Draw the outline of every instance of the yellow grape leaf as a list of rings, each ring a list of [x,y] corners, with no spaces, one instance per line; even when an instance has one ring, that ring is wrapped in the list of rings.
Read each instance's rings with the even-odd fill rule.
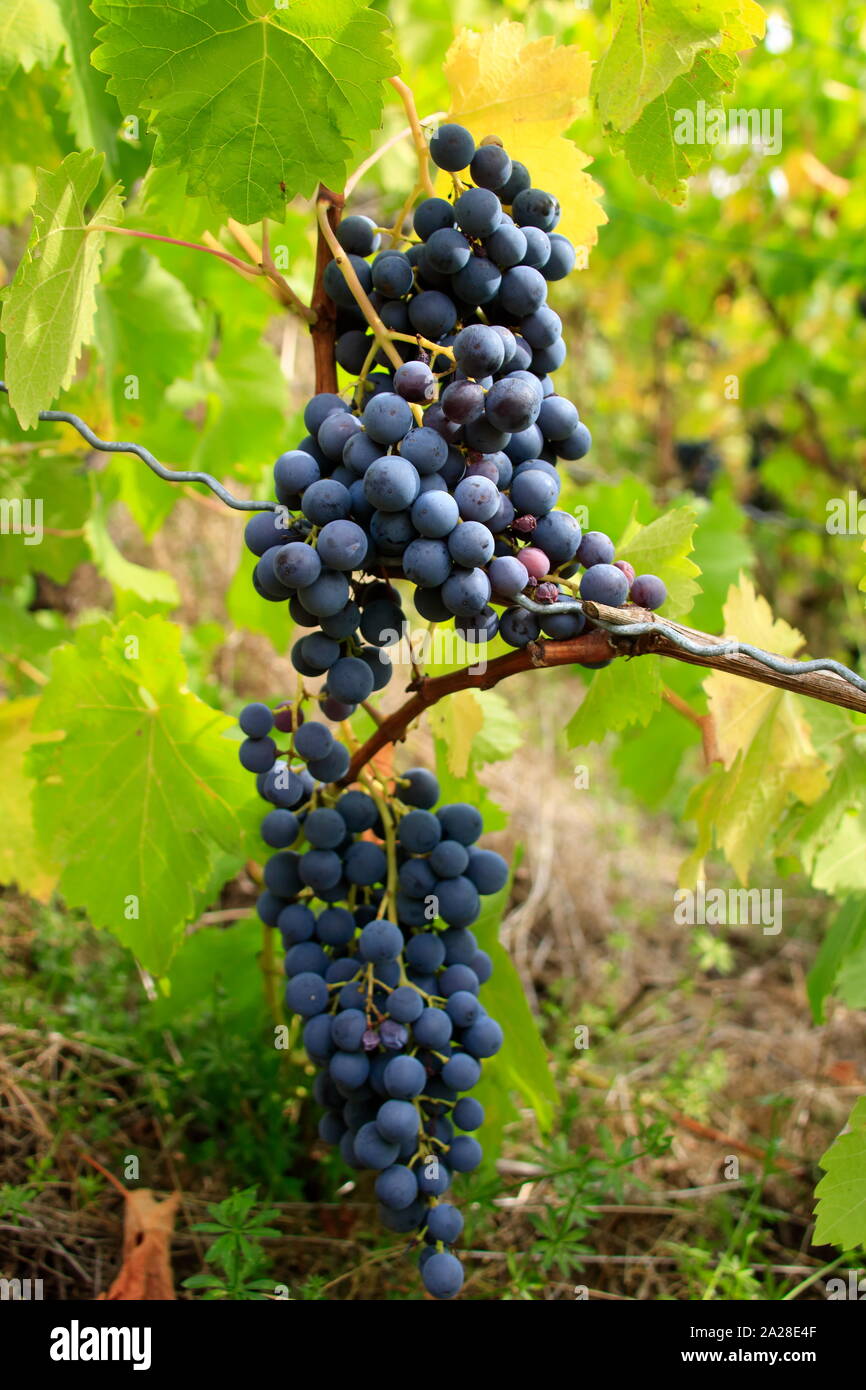
[[[715,725],[716,739],[723,766],[714,768],[706,781],[692,794],[687,813],[698,822],[698,847],[680,872],[686,886],[691,886],[713,841],[721,849],[743,884],[755,856],[793,798],[809,806],[827,790],[829,768],[813,747],[810,729],[794,694],[714,670],[705,682],[709,711]],[[731,587],[724,610],[725,634],[791,658],[803,644],[802,635],[781,619],[775,619],[766,601],[758,595],[749,580],[741,576],[739,587]]]
[[[442,741],[447,749],[447,764],[449,772],[458,779],[466,776],[474,740],[484,725],[484,711],[479,700],[471,689],[455,693],[439,704],[428,710],[428,717],[434,736]]]
[[[0,708],[0,761],[3,767],[3,776],[0,780],[0,822],[3,826],[3,835],[0,841],[0,883],[7,885],[15,884],[24,892],[44,903],[49,901],[59,873],[43,850],[37,846],[32,819],[32,782],[25,770],[25,755],[33,743],[32,720],[39,699],[31,698],[6,702]]]
[[[716,729],[718,750],[726,767],[731,766],[738,752],[748,749],[771,707],[781,702],[783,693],[776,688],[720,672],[713,672],[706,681],[705,688]],[[731,586],[723,611],[725,636],[759,647],[791,659],[805,645],[803,636],[783,620],[774,618],[768,602],[757,594],[751,581],[741,575],[738,587]],[[808,742],[809,736],[805,721],[794,717],[791,721],[792,736],[800,722]],[[796,705],[791,696],[790,709],[796,712]]]
[[[603,190],[584,170],[592,159],[562,134],[578,117],[587,113],[591,68],[590,55],[573,45],[558,45],[551,36],[527,42],[524,25],[505,20],[482,34],[464,28],[458,33],[445,58],[444,71],[452,93],[449,118],[466,126],[478,141],[492,134],[500,138],[511,156],[528,166],[535,186],[553,192],[562,205],[562,218],[557,229],[579,246],[589,248],[597,242],[597,228],[608,220],[598,201]],[[585,257],[578,257],[578,267],[585,266]]]

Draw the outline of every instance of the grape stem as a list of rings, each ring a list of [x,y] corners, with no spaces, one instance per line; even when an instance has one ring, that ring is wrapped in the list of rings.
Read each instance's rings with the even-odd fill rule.
[[[349,257],[341,246],[329,221],[329,211],[334,205],[334,195],[321,187],[317,200],[317,216],[321,236],[331,253],[331,257],[340,267],[352,294],[373,332],[376,345],[382,349],[395,368],[402,366],[402,360],[390,340],[388,331],[362,287]],[[318,391],[324,389],[316,383]]]
[[[398,241],[403,238],[403,227],[415,201],[421,193],[435,197],[435,188],[430,174],[428,145],[416,109],[412,92],[406,84],[398,77],[388,79],[400,96],[408,117],[418,162],[418,177],[414,187],[406,199],[395,220],[391,235],[391,245],[396,246]]]
[[[324,215],[321,207],[317,206],[318,228],[317,249],[312,306],[318,316],[310,330],[313,340],[316,392],[336,393],[338,384],[335,355],[337,307],[325,291],[324,273],[332,258],[332,241],[336,242],[335,232],[339,222],[345,200],[342,196],[320,185],[317,196],[325,204]]]
[[[665,685],[662,692],[663,699],[672,708],[696,727],[701,735],[705,761],[708,767],[715,761],[721,761],[717,740],[714,720],[710,713],[700,714],[675,691]]]
[[[364,778],[365,789],[374,801],[381,817],[384,834],[387,862],[386,890],[379,906],[377,917],[382,918],[386,916],[389,908],[395,910],[398,884],[398,872],[396,838],[393,814],[387,799],[380,792],[373,777],[368,772]],[[353,761],[363,753],[365,745],[353,755]],[[363,767],[370,761],[368,757],[359,767]]]
[[[312,325],[316,320],[315,310],[303,302],[276,268],[272,261],[266,264],[261,253],[244,229],[230,219],[228,225],[230,232],[251,257],[251,261],[245,261],[219,247],[218,243],[208,245],[171,237],[138,229],[98,224],[66,229],[87,232],[98,231],[158,242],[197,251],[217,257],[241,274],[253,278],[266,278],[273,286],[280,301],[288,310]],[[244,232],[244,240],[238,235],[238,231]]]
[[[419,166],[419,191],[424,191],[429,196],[435,196],[435,189],[430,175],[428,146],[411,90],[399,77],[393,76],[388,80],[401,97],[409,122]]]
[[[577,664],[598,664],[619,657],[633,658],[652,654],[724,672],[866,714],[866,694],[832,671],[807,670],[800,674],[775,670],[743,652],[692,652],[681,648],[662,628],[635,636],[616,633],[616,626],[662,623],[695,643],[710,649],[729,639],[720,639],[683,626],[631,605],[626,610],[585,602],[586,615],[612,625],[610,632],[596,627],[568,641],[540,640],[496,658],[480,671],[477,664],[437,677],[426,677],[408,684],[409,698],[387,717],[354,755],[341,785],[351,785],[371,758],[387,746],[401,741],[423,712],[448,695],[467,689],[489,689],[511,676],[530,670]],[[718,754],[702,728],[705,755],[713,762]]]

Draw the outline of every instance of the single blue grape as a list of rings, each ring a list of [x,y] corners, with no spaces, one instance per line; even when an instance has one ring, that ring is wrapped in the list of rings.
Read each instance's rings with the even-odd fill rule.
[[[656,575],[647,574],[637,576],[631,586],[631,597],[634,603],[641,607],[651,610],[659,608],[665,601],[667,597],[666,584]]]
[[[427,243],[425,258],[425,263],[441,274],[452,274],[460,270],[469,260],[472,254],[471,244],[457,228],[441,228],[432,233]]]
[[[502,281],[502,274],[498,267],[492,260],[474,255],[463,268],[450,277],[450,286],[453,292],[464,304],[475,307],[489,303],[499,292]]]
[[[470,1026],[464,1033],[462,1037],[462,1044],[465,1050],[477,1058],[486,1058],[494,1055],[501,1047],[504,1039],[501,1027],[496,1021],[488,1017],[482,1017]],[[462,967],[451,967],[455,970]]]
[[[530,643],[538,640],[541,630],[539,619],[533,614],[519,607],[514,607],[506,610],[501,616],[499,631],[500,635],[507,644],[516,648],[521,648],[526,646]]]
[[[439,842],[431,852],[429,858],[430,870],[434,872],[437,878],[452,878],[462,874],[466,871],[469,861],[469,854],[466,848],[455,840],[446,839]]]
[[[464,1224],[462,1215],[458,1209],[449,1203],[438,1203],[430,1208],[427,1223],[427,1230],[430,1237],[435,1241],[440,1241],[449,1245],[454,1244],[461,1234]]]
[[[439,340],[454,330],[457,322],[457,310],[452,300],[445,294],[438,290],[425,290],[418,294],[410,301],[408,310],[411,325],[415,332],[430,339]]]
[[[426,1006],[413,1025],[413,1035],[417,1043],[424,1047],[437,1051],[446,1047],[452,1037],[453,1025],[450,1016],[442,1009]]]
[[[441,807],[436,814],[445,836],[467,846],[474,844],[483,832],[483,819],[478,808],[466,802],[456,802]]]
[[[529,581],[529,576],[525,566],[514,556],[496,556],[488,565],[487,572],[494,594],[506,598],[513,598],[524,591]]]
[[[416,1141],[419,1128],[419,1115],[415,1106],[408,1101],[390,1099],[381,1104],[376,1117],[376,1125],[384,1139],[401,1145]]]
[[[547,295],[547,282],[539,271],[529,266],[515,266],[504,273],[500,290],[500,300],[507,313],[522,320],[532,314],[545,303]]]
[[[368,539],[362,528],[353,521],[342,519],[335,519],[323,525],[316,541],[316,547],[321,561],[330,569],[341,571],[353,571],[361,568],[368,549]]]
[[[477,996],[479,989],[479,982],[470,967],[458,964],[448,966],[439,977],[439,994],[446,999],[459,991],[465,991]]]
[[[367,217],[358,214],[348,216],[341,221],[336,230],[337,239],[346,252],[363,257],[371,255],[378,248],[380,237],[372,220]]]
[[[414,503],[411,510],[411,522],[422,537],[438,539],[448,536],[454,529],[459,521],[459,509],[456,500],[448,492],[430,491],[421,493]]]
[[[364,489],[367,500],[375,507],[384,512],[401,512],[412,506],[420,488],[420,480],[416,468],[407,460],[392,455],[379,458],[368,467],[364,476]]]
[[[469,851],[469,860],[466,873],[481,894],[487,895],[499,892],[508,881],[509,871],[507,862],[501,855],[494,851],[472,847]]]
[[[333,1017],[331,1031],[331,1036],[336,1048],[343,1052],[351,1053],[360,1052],[362,1039],[367,1027],[366,1015],[363,1011],[355,1009],[348,1009],[342,1011]]]
[[[411,462],[421,477],[438,472],[446,463],[448,456],[448,446],[445,440],[434,430],[425,426],[412,429],[400,443],[400,455]]]
[[[247,738],[239,747],[239,759],[245,770],[255,773],[263,773],[269,771],[273,767],[276,757],[276,745],[271,737],[262,738]]]
[[[520,191],[515,197],[511,208],[516,223],[521,226],[528,225],[537,227],[548,233],[552,231],[558,223],[560,215],[560,205],[553,196],[539,189],[531,188]]]
[[[455,216],[452,204],[441,198],[432,197],[425,199],[416,209],[413,218],[413,228],[415,232],[422,240],[427,240],[439,227],[453,227],[455,223]]]
[[[418,1182],[412,1169],[403,1165],[395,1164],[381,1171],[375,1182],[376,1194],[383,1206],[395,1211],[402,1211],[408,1208],[418,1199]]]
[[[444,1082],[453,1089],[457,1091],[468,1091],[476,1085],[481,1075],[481,1067],[476,1058],[465,1052],[456,1052],[443,1067],[441,1075]]]
[[[261,703],[250,703],[241,710],[238,721],[242,730],[249,738],[262,738],[269,735],[274,725],[273,715],[269,707]]]
[[[285,994],[287,1006],[293,1012],[307,1018],[320,1014],[326,1009],[329,998],[328,988],[322,977],[310,971],[296,976],[287,983]]]
[[[628,596],[630,585],[627,576],[614,565],[606,563],[597,563],[585,571],[580,582],[580,596],[584,599],[609,606],[618,607],[624,604]]]
[[[483,1151],[481,1145],[473,1136],[464,1134],[455,1138],[448,1152],[449,1163],[453,1170],[463,1173],[472,1171],[480,1165],[483,1157]]]
[[[354,1139],[354,1147],[357,1158],[363,1166],[376,1170],[388,1169],[395,1162],[399,1153],[398,1145],[383,1138],[375,1123],[371,1121],[361,1127]]]
[[[464,1096],[459,1099],[453,1109],[452,1116],[454,1124],[461,1130],[476,1130],[482,1125],[485,1117],[484,1107],[475,1098]]]
[[[429,973],[438,969],[445,962],[445,947],[440,933],[426,932],[411,937],[407,943],[405,952],[407,963],[414,969]],[[422,860],[414,862],[426,863]]]
[[[422,998],[416,990],[410,986],[403,985],[398,987],[388,996],[387,1011],[389,1016],[399,1023],[414,1023],[424,1009],[424,1003]]]
[[[453,569],[449,548],[443,540],[421,537],[410,542],[402,556],[402,567],[405,577],[418,586],[425,588],[435,588],[445,583]]]
[[[389,1061],[384,1071],[384,1081],[387,1092],[392,1098],[408,1100],[422,1093],[426,1079],[426,1073],[424,1067],[416,1058],[404,1055],[395,1057]]]
[[[457,365],[468,376],[476,379],[495,373],[503,365],[505,353],[504,341],[495,328],[480,324],[472,324],[463,329],[457,334],[453,346]]]
[[[398,823],[397,837],[401,846],[411,854],[426,854],[438,843],[442,836],[442,828],[439,819],[429,811],[421,809],[413,809],[405,814]]]
[[[357,840],[346,852],[343,862],[344,873],[348,881],[357,885],[368,887],[383,880],[387,872],[387,857],[381,846],[366,840]]]
[[[552,233],[549,238],[550,244],[550,254],[542,269],[546,279],[550,281],[555,281],[565,278],[574,268],[576,261],[576,250],[567,238],[558,233]]]
[[[448,172],[458,172],[470,165],[475,152],[475,141],[469,131],[457,123],[449,122],[441,125],[434,134],[430,142],[430,157],[438,167]],[[443,200],[431,199],[428,202],[438,202]],[[416,223],[416,231],[423,235],[419,230]]]
[[[359,955],[368,962],[383,962],[396,960],[402,950],[403,944],[403,937],[399,927],[395,924],[384,919],[377,919],[364,927],[359,938]]]
[[[284,943],[288,946],[311,940],[316,930],[316,916],[305,904],[292,903],[282,909],[277,919],[277,925]]]
[[[469,237],[482,239],[491,235],[499,225],[502,219],[502,209],[499,199],[492,190],[484,188],[470,188],[463,192],[453,205],[458,227]]]

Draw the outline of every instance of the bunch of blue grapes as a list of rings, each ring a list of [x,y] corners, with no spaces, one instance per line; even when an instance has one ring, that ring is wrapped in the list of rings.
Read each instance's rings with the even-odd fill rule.
[[[343,220],[336,233],[361,285],[394,340],[402,364],[397,368],[376,344],[338,261],[329,262],[323,281],[338,310],[337,361],[354,379],[344,394],[317,393],[304,410],[307,436],[275,462],[276,513],[260,513],[247,524],[246,543],[258,558],[253,581],[262,598],[288,602],[294,622],[314,632],[297,640],[291,656],[301,675],[325,675],[325,692],[339,718],[389,681],[387,647],[398,641],[406,621],[393,580],[410,581],[416,611],[429,622],[450,622],[471,643],[486,643],[498,634],[512,648],[540,640],[576,638],[586,625],[583,613],[556,610],[573,595],[607,605],[658,608],[667,597],[663,581],[616,559],[612,540],[599,530],[583,533],[574,515],[556,507],[562,484],[557,463],[583,459],[592,442],[575,404],[558,393],[551,376],[567,357],[559,315],[547,304],[548,286],[566,277],[576,263],[575,247],[555,229],[561,212],[555,196],[532,186],[531,174],[493,139],[480,144],[460,125],[442,124],[429,147],[435,164],[455,175],[452,198],[428,197],[418,204],[404,249],[380,249],[380,235],[370,218],[354,215]],[[550,609],[540,615],[520,605],[523,596]]]
[[[412,767],[384,791],[334,785],[350,771],[350,752],[323,721],[303,719],[298,707],[269,708],[257,702],[241,711],[240,763],[257,776],[259,794],[271,805],[261,824],[262,839],[274,851],[265,864],[259,916],[280,933],[285,951],[286,1006],[304,1019],[303,1042],[318,1071],[313,1095],[324,1108],[318,1133],[352,1168],[373,1170],[381,1220],[394,1233],[416,1233],[423,1284],[435,1298],[454,1298],[463,1284],[462,1266],[452,1249],[464,1226],[460,1211],[447,1199],[454,1175],[475,1170],[483,1151],[474,1134],[484,1120],[483,1106],[468,1094],[480,1080],[483,1060],[496,1054],[503,1041],[501,1028],[485,1011],[478,994],[493,969],[470,928],[479,916],[483,896],[503,889],[509,873],[503,857],[476,845],[483,829],[480,811],[465,802],[436,807],[441,790],[433,773]],[[287,747],[279,751],[275,735],[283,733]]]

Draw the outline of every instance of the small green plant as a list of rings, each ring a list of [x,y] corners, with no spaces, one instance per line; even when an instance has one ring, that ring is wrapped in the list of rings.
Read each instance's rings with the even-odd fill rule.
[[[217,1237],[205,1255],[205,1263],[215,1267],[216,1272],[195,1274],[182,1282],[185,1288],[203,1290],[203,1300],[263,1301],[274,1296],[274,1283],[263,1276],[272,1263],[261,1242],[280,1234],[276,1228],[267,1224],[278,1214],[275,1208],[267,1208],[256,1212],[257,1189],[253,1187],[232,1194],[221,1202],[207,1207],[212,1220],[195,1224],[192,1231]]]

